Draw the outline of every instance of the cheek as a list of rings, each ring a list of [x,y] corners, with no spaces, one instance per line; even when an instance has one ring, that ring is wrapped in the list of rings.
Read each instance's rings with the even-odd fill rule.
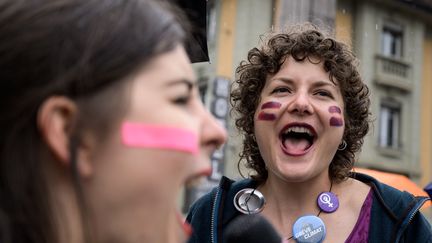
[[[174,202],[179,193],[181,184],[193,169],[193,160],[192,155],[180,152],[159,150],[157,149],[144,149],[124,148],[105,152],[97,162],[99,165],[95,170],[95,176],[87,182],[88,193],[85,193],[93,203],[95,210],[102,210],[101,214],[119,214],[123,211],[128,215],[136,210],[140,211],[147,210],[150,212],[159,208],[164,209],[171,206],[172,202]],[[100,206],[101,201],[104,206],[104,211]]]
[[[180,192],[180,190],[184,182],[189,176],[193,174],[195,164],[192,156],[179,152],[170,152],[159,150],[160,151],[155,150],[147,154],[147,156],[135,157],[134,162],[135,166],[130,168],[123,176],[127,182],[122,189],[123,191],[131,190],[129,195],[125,195],[125,197],[130,197],[131,201],[138,202],[142,200],[149,201],[154,203],[157,202],[162,205],[165,204],[172,204]]]
[[[261,105],[257,118],[257,120],[262,121],[273,121],[277,119],[277,113],[282,105],[281,103],[273,101],[268,101],[270,102],[266,102]]]
[[[331,113],[334,113],[341,114],[341,108],[337,106],[330,106],[328,110],[330,114]]]
[[[342,127],[344,124],[343,119],[338,117],[331,117],[329,121],[330,126],[337,127]]]
[[[123,220],[135,220],[136,224],[141,224],[145,229],[145,223],[154,224],[149,218],[160,219],[161,213],[172,209],[174,203],[179,195],[181,186],[187,177],[192,173],[197,160],[193,154],[174,150],[134,147],[129,147],[122,144],[120,134],[116,133],[116,136],[108,140],[107,145],[99,150],[92,157],[92,164],[95,165],[91,180],[83,180],[86,199],[89,203],[90,209],[99,225],[110,225]],[[160,223],[165,220],[155,220]]]
[[[121,129],[121,141],[125,154],[125,158],[129,158],[123,166],[123,168],[130,167],[124,174],[129,176],[137,181],[141,180],[141,184],[146,181],[156,187],[160,186],[162,188],[166,185],[170,185],[171,188],[179,188],[186,178],[193,173],[195,166],[198,162],[199,148],[199,139],[195,132],[186,129],[169,126],[159,126],[139,123],[123,122]]]
[[[342,112],[341,108],[337,106],[331,106],[328,108],[328,112],[329,112],[331,116],[329,120],[329,125],[335,127],[342,127],[344,124],[343,117],[341,116]]]
[[[192,154],[179,151],[160,149],[132,149],[131,154],[132,156],[128,162],[131,166],[129,167],[129,174],[142,182],[152,184],[156,187],[165,188],[179,188],[185,180],[191,175],[192,175],[198,163],[198,157]]]
[[[277,108],[277,109],[281,107],[282,104],[278,102],[272,101],[264,103],[261,105],[261,109],[264,109]]]
[[[179,151],[193,154],[197,154],[199,150],[198,143],[198,137],[196,133],[185,129],[167,126],[159,126],[139,123],[123,122],[121,129],[122,143],[128,147],[149,148],[169,150]]]
[[[123,153],[118,155],[116,158],[116,166],[112,168],[111,172],[120,180],[129,185],[124,188],[134,188],[138,191],[155,188],[163,188],[170,187],[175,188],[183,182],[186,177],[193,171],[196,160],[195,156],[188,153],[158,149],[147,149],[125,148]],[[157,189],[152,193],[158,193]]]
[[[143,155],[148,155],[140,158],[136,158],[136,161],[143,160],[147,163],[152,162],[152,166],[158,165],[162,168],[166,165],[171,165],[161,171],[157,171],[156,175],[165,173],[169,176],[175,177],[175,175],[188,175],[199,163],[200,159],[200,139],[198,136],[199,132],[195,130],[171,126],[128,122],[127,121],[122,124],[121,131],[121,141],[124,146],[133,150],[143,151]],[[154,153],[154,156],[148,156],[149,153]],[[160,168],[150,168],[157,170]],[[169,175],[171,171],[173,175]]]
[[[263,111],[261,111],[258,115],[257,120],[264,121],[272,121],[276,120],[277,116],[276,115],[271,113],[267,113]]]

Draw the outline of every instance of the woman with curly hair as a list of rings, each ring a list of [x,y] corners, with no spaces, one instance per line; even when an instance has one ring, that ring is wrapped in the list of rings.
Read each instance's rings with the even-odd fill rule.
[[[242,62],[237,69],[238,78],[231,94],[233,109],[238,114],[235,124],[243,135],[243,150],[240,155],[241,159],[252,172],[251,178],[236,182],[223,178],[220,185],[193,205],[187,219],[196,230],[189,242],[223,242],[224,230],[238,215],[259,213],[271,223],[284,240],[293,242],[432,242],[430,226],[418,210],[427,199],[414,197],[383,184],[368,176],[351,172],[358,152],[369,129],[369,90],[358,72],[358,61],[347,45],[327,36],[314,26],[305,24],[286,32],[273,34],[260,48],[254,48],[249,51],[247,60]]]

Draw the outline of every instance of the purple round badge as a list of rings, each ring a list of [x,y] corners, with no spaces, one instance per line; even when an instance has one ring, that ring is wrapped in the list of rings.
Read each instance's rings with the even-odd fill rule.
[[[339,202],[337,197],[334,193],[330,192],[323,192],[318,196],[317,201],[318,205],[321,210],[327,213],[331,213],[337,210],[339,206]]]

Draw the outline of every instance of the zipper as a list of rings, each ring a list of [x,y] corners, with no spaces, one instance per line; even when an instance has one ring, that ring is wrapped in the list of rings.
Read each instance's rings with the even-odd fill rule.
[[[427,200],[431,200],[427,198],[425,198],[416,206],[415,210],[414,210],[409,218],[407,226],[408,225],[411,223],[411,222],[413,218],[424,204]]]
[[[428,198],[422,198],[422,199],[415,207],[410,214],[410,215],[407,222],[404,226],[403,230],[402,231],[398,231],[400,232],[404,231],[410,224],[415,215],[419,212],[420,208],[423,206],[426,201],[431,200]],[[401,235],[399,235],[396,240],[396,242],[399,242],[401,237]]]
[[[213,203],[212,209],[211,222],[211,241],[212,243],[216,243],[215,238],[215,231],[214,226],[215,228],[216,211],[216,207],[220,190],[219,186],[215,194],[215,197]]]

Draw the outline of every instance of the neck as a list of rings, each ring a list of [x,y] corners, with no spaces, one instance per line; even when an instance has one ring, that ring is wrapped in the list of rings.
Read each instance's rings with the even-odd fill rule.
[[[258,188],[263,194],[266,199],[266,207],[264,208],[263,215],[267,217],[278,229],[282,234],[290,236],[292,225],[297,218],[308,214],[313,215],[317,215],[320,211],[317,205],[317,198],[320,193],[329,190],[331,186],[331,182],[327,174],[324,176],[319,176],[305,182],[289,182],[269,174],[269,176],[265,183]]]
[[[281,204],[294,208],[298,207],[298,209],[303,208],[311,202],[316,209],[316,199],[319,194],[324,191],[329,191],[331,186],[331,182],[328,176],[320,176],[304,182],[289,182],[281,179],[273,175],[274,176],[269,175],[268,179],[258,188],[265,196],[266,200],[274,203]]]
[[[47,184],[49,187],[52,208],[52,218],[54,223],[57,227],[57,232],[58,242],[66,243],[73,242],[84,242],[83,232],[81,222],[81,212],[77,202],[76,194],[68,172],[65,168],[60,168],[55,165],[51,166],[47,166],[46,171]]]

